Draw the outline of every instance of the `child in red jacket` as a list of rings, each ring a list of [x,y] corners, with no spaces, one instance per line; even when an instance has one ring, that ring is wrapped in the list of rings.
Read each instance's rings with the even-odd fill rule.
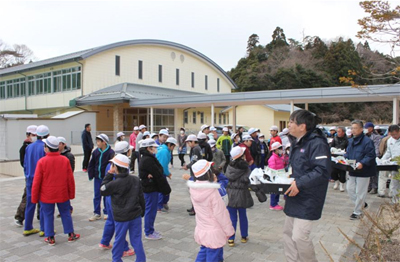
[[[68,242],[73,242],[78,239],[79,239],[80,235],[74,233],[72,218],[70,212],[70,199],[74,199],[75,195],[75,182],[69,160],[63,156],[61,156],[58,150],[59,140],[53,136],[49,136],[45,141],[44,139],[46,156],[42,158],[38,161],[32,187],[32,203],[37,203],[40,201],[42,214],[41,219],[44,219],[44,223],[45,241],[50,245],[55,245],[54,228],[54,214],[55,204],[56,204],[61,215],[61,219],[63,224],[65,234],[69,234]]]

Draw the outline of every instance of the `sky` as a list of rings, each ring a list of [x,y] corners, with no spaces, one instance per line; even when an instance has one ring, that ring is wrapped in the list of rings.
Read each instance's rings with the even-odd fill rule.
[[[355,42],[362,41],[354,37],[360,28],[356,21],[368,15],[359,7],[359,1],[350,0],[342,1],[314,0],[281,1],[259,0],[215,0],[211,1],[205,0],[156,1],[150,0],[110,1],[30,1],[8,0],[1,3],[0,39],[7,44],[26,44],[34,53],[36,60],[40,60],[117,42],[136,39],[157,39],[175,42],[188,46],[206,55],[227,71],[236,66],[239,59],[245,56],[248,37],[254,33],[259,35],[261,45],[271,42],[273,30],[278,26],[282,28],[287,38],[293,38],[300,42],[306,36],[318,36],[325,41],[332,41],[339,37],[350,38]],[[389,46],[370,43],[372,49],[385,53],[389,53]],[[400,1],[390,1],[392,7],[399,5]]]

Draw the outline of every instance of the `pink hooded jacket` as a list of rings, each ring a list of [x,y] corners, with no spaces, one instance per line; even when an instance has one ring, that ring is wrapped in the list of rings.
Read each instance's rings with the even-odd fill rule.
[[[274,152],[273,152],[271,157],[268,160],[268,164],[269,168],[276,170],[284,169],[284,159],[278,155]]]
[[[207,181],[188,181],[187,184],[190,190],[191,199],[196,213],[196,226],[194,236],[195,240],[197,243],[206,247],[215,249],[223,247],[230,236],[234,235],[234,229],[226,206],[219,193],[218,189],[221,185],[218,183],[211,183]]]

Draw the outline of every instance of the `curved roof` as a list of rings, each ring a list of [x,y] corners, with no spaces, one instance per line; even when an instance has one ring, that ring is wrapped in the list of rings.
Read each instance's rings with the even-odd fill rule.
[[[161,40],[151,39],[140,39],[138,40],[131,40],[114,43],[69,54],[48,59],[31,63],[4,69],[0,69],[0,76],[24,72],[29,70],[47,66],[59,64],[72,61],[75,61],[88,58],[89,57],[108,50],[120,47],[132,45],[153,45],[173,47],[179,49],[186,51],[204,60],[213,66],[225,76],[233,86],[234,88],[238,88],[234,82],[220,66],[212,60],[203,54],[191,48],[184,45],[173,42]]]

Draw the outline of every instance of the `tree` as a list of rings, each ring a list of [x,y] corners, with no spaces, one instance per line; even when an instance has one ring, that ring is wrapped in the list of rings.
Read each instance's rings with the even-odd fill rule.
[[[252,50],[256,47],[259,42],[259,36],[256,34],[252,34],[249,38],[247,44],[247,55],[249,55]]]
[[[272,40],[266,47],[268,51],[271,51],[276,48],[284,46],[288,46],[288,44],[286,40],[286,37],[282,28],[278,27],[275,27],[277,28],[273,31]]]
[[[2,68],[6,68],[24,64],[29,61],[30,61],[34,60],[33,51],[23,44],[21,45],[16,44],[11,47],[10,47],[5,43],[1,40],[0,41],[0,69]]]

